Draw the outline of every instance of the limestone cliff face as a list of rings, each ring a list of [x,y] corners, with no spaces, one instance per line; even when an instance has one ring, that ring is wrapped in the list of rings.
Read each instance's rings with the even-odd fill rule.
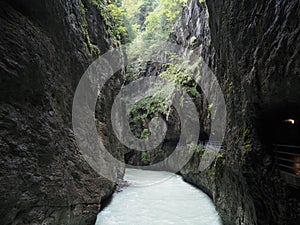
[[[0,66],[0,137],[0,207],[0,224],[94,224],[101,201],[113,191],[114,187],[113,183],[99,176],[83,159],[78,150],[71,128],[71,111],[74,92],[79,80],[88,66],[99,54],[103,53],[114,44],[113,38],[108,32],[101,13],[91,0],[54,0],[11,0],[0,2],[0,50],[1,59]],[[112,93],[122,84],[122,74],[118,73],[114,78],[108,92]],[[109,127],[104,127],[106,135],[110,136]],[[112,97],[102,100],[109,105]],[[110,147],[114,149],[114,143]]]
[[[275,163],[273,148],[271,144],[280,141],[273,137],[274,131],[266,126],[270,118],[280,118],[284,116],[297,115],[299,111],[300,79],[299,73],[300,69],[300,2],[295,0],[264,1],[206,0],[209,15],[209,30],[203,29],[203,22],[208,16],[205,12],[205,5],[197,0],[191,0],[188,7],[183,14],[180,23],[173,32],[174,39],[187,47],[193,48],[189,41],[191,34],[197,38],[192,41],[201,45],[200,53],[204,51],[204,57],[215,72],[222,87],[226,101],[228,114],[227,118],[228,122],[225,140],[225,150],[224,155],[215,161],[211,168],[201,173],[197,169],[201,155],[196,154],[190,162],[182,171],[184,178],[205,190],[211,195],[225,224],[265,225],[269,224],[288,225],[299,223],[299,196],[298,191],[288,185],[280,175]],[[206,40],[211,38],[211,42]]]

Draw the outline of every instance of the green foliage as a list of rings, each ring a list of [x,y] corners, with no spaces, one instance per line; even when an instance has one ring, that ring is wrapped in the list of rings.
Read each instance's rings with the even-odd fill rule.
[[[147,129],[145,129],[150,121],[154,116],[163,116],[167,119],[171,109],[170,104],[171,106],[171,99],[173,98],[174,90],[174,84],[170,83],[160,88],[150,90],[147,97],[142,99],[135,104],[133,106],[130,113],[130,125],[132,130],[135,135],[139,138],[145,139],[150,135],[150,131]]]
[[[141,161],[146,164],[150,162],[150,153],[146,151],[143,151],[141,154]]]
[[[141,139],[146,139],[150,136],[150,132],[149,129],[144,129],[141,135]]]
[[[152,12],[157,7],[158,1],[148,0],[124,0],[124,6],[126,10],[127,16],[127,17],[131,23],[133,29],[136,34],[141,32],[145,30],[145,21],[151,11]]]
[[[130,123],[131,127],[132,128],[135,135],[139,138],[146,139],[150,134],[149,130],[143,128],[147,127],[148,123],[152,117],[156,114],[162,113],[163,109],[164,99],[158,97],[154,97],[150,96],[151,97],[144,98],[140,101],[134,105],[131,111]]]
[[[90,38],[88,30],[88,24],[86,18],[86,14],[87,10],[81,1],[80,2],[80,11],[82,18],[82,26],[85,36],[85,40],[87,48],[89,51],[91,55],[96,56],[100,55],[100,51],[98,47],[93,45],[90,40]]]
[[[145,31],[142,35],[147,40],[151,39],[149,40],[164,38],[168,36],[171,29],[178,18],[181,12],[183,4],[185,3],[185,0],[160,0],[159,3],[152,13],[151,11],[145,21],[146,28]]]
[[[154,1],[150,0],[124,0],[127,17],[131,22],[132,31],[134,32],[135,39],[133,40],[131,45],[128,50],[128,54],[131,59],[138,60],[140,55],[151,54],[159,47],[158,42],[162,40],[167,40],[167,39],[172,28],[179,17],[186,0],[158,0]]]
[[[126,32],[126,28],[124,24],[124,9],[120,8],[113,4],[109,4],[107,7],[107,12],[112,20],[108,20],[106,21],[111,30],[111,31],[114,35],[116,37],[120,40],[122,36],[125,36]]]
[[[130,61],[135,61],[134,65],[127,67],[125,80],[126,84],[138,78],[141,73],[145,70],[147,62],[143,61],[144,55],[153,55],[154,52],[161,54],[156,50],[161,48],[159,41],[166,41],[172,28],[178,19],[186,0],[124,0],[123,7],[127,18],[130,23],[132,40],[131,44],[127,49],[127,54]],[[168,56],[174,63],[164,64],[165,70],[160,76],[173,81],[159,89],[155,90],[145,98],[135,104],[131,111],[130,123],[132,130],[137,137],[142,138],[147,138],[150,134],[149,130],[141,127],[146,127],[153,116],[162,115],[167,119],[171,110],[170,106],[174,93],[175,83],[186,88],[186,92],[194,97],[198,95],[197,86],[189,75],[189,68],[181,61],[177,55],[168,54]]]
[[[146,63],[145,63],[138,61],[133,64],[126,67],[125,84],[127,84],[134,80],[138,79],[139,74],[144,73],[146,69]]]
[[[124,8],[121,1],[108,2],[103,0],[93,0],[93,2],[97,7],[103,18],[105,23],[107,26],[109,34],[114,38],[117,43],[127,38],[129,34],[131,28],[127,20]]]
[[[136,70],[135,70],[131,67],[128,66],[127,69],[125,77],[125,84],[127,84],[137,79],[138,77]]]
[[[203,153],[204,151],[204,150],[200,145],[196,145],[194,151],[197,153]]]
[[[199,96],[199,92],[197,90],[197,84],[195,81],[189,74],[192,73],[195,68],[191,65],[190,65],[177,55],[173,53],[166,53],[169,57],[171,62],[174,62],[172,63],[168,63],[164,65],[167,69],[163,72],[160,75],[161,78],[165,78],[170,80],[174,82],[184,89],[189,94],[193,97],[195,97]]]
[[[197,83],[190,77],[189,73],[195,69],[184,62],[177,54],[167,53],[168,56],[173,63],[169,63],[164,65],[165,71],[160,74],[160,77],[167,79],[171,81],[159,88],[150,90],[146,98],[144,98],[135,104],[132,109],[131,114],[131,124],[134,131],[139,131],[135,134],[140,137],[140,133],[144,131],[138,129],[148,125],[148,123],[153,116],[160,114],[166,116],[167,121],[172,108],[170,107],[173,97],[174,99],[176,85],[178,85],[192,97],[195,98],[199,96],[199,93],[197,89]],[[184,103],[185,100],[183,96],[180,102]],[[213,107],[210,105],[210,109]]]
[[[223,153],[218,153],[216,156],[215,160],[215,164],[216,164],[218,160],[222,160],[225,159],[225,154]]]
[[[222,173],[224,168],[224,164],[223,162],[225,159],[225,153],[217,153],[216,157],[214,161],[213,170],[213,175],[216,176],[221,176]]]
[[[253,140],[250,134],[250,130],[246,128],[243,133],[244,141],[244,148],[246,151],[250,151],[252,147],[252,140]]]
[[[208,111],[207,118],[214,118],[214,112],[216,111],[212,110],[215,108],[213,108],[214,106],[212,102],[211,104],[209,104],[207,109]]]

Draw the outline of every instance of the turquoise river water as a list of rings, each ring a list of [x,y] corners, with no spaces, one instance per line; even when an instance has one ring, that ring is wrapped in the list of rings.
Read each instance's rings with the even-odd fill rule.
[[[108,206],[103,209],[99,214],[97,220],[96,225],[222,225],[221,220],[210,198],[200,190],[182,180],[181,176],[167,172],[155,171],[148,171],[132,169],[126,169],[125,178],[131,185],[124,188],[122,192],[114,194],[111,201]]]

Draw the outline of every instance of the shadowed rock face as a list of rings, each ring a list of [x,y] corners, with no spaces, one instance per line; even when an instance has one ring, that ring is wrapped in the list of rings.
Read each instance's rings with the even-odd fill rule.
[[[103,19],[96,6],[87,0],[79,1],[64,0],[60,1],[48,0],[12,0],[0,2],[0,59],[0,137],[0,224],[94,224],[101,201],[110,195],[114,188],[114,184],[98,175],[83,159],[78,150],[71,128],[71,111],[74,92],[80,78],[88,66],[99,53],[103,53],[114,44],[106,29]],[[110,113],[99,106],[110,105],[113,97],[111,93],[115,92],[122,83],[122,74],[118,73],[111,81],[111,85],[106,91],[111,94],[100,102],[97,110],[101,112],[100,117]],[[112,139],[109,127],[102,126],[102,130],[108,137]],[[110,149],[116,149],[113,141]]]
[[[104,53],[110,46],[115,45],[107,31],[101,15],[95,6],[88,0],[60,0],[8,0],[0,2],[0,102],[0,197],[0,224],[93,224],[101,201],[111,194],[114,188],[114,184],[96,174],[82,158],[76,145],[71,127],[71,110],[74,91],[83,72],[99,53]],[[298,0],[259,1],[233,0],[207,0],[207,7],[197,0],[190,0],[174,30],[171,35],[172,40],[199,53],[216,73],[226,99],[228,124],[225,142],[225,153],[214,162],[211,168],[201,173],[197,170],[202,153],[196,153],[189,163],[181,172],[186,180],[195,184],[211,195],[222,217],[226,224],[264,225],[288,225],[299,224],[299,203],[299,190],[289,186],[281,176],[275,165],[271,144],[278,141],[271,135],[266,135],[270,130],[269,123],[273,124],[273,120],[299,115],[300,77],[300,4]],[[106,144],[113,154],[118,147],[111,133],[109,107],[122,82],[121,71],[110,82],[105,91],[107,97],[99,100],[96,114],[100,122],[98,128],[107,139]],[[207,109],[203,109],[200,121],[208,131]],[[272,131],[276,137],[280,137],[280,132]],[[122,157],[119,151],[118,157]]]
[[[267,125],[275,120],[299,116],[300,76],[300,5],[298,0],[283,1],[262,1],[206,0],[209,16],[209,31],[205,30],[205,26],[196,26],[207,19],[205,12],[205,5],[196,0],[191,0],[179,23],[172,34],[176,42],[190,48],[195,48],[190,42],[191,34],[197,38],[192,42],[202,46],[199,50],[216,74],[223,90],[226,100],[228,115],[227,114],[228,125],[225,140],[225,155],[216,161],[209,170],[201,173],[197,170],[201,156],[197,153],[187,166],[181,171],[186,180],[195,184],[207,191],[213,198],[222,217],[226,224],[234,224],[261,225],[272,224],[284,225],[299,224],[299,190],[290,187],[281,176],[275,165],[273,149],[270,144],[278,142],[279,133],[284,131],[275,131]],[[299,140],[299,137],[283,140]]]

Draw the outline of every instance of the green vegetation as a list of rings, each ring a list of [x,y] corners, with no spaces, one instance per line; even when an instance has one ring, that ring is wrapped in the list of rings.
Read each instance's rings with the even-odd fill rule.
[[[197,90],[197,84],[195,81],[189,74],[194,72],[195,68],[194,65],[189,65],[187,61],[185,61],[176,54],[172,53],[166,52],[166,54],[170,59],[171,63],[164,64],[164,68],[165,66],[166,70],[160,74],[160,78],[165,78],[170,80],[177,84],[193,97],[195,97],[199,96],[199,92]],[[198,62],[194,64],[197,65]]]
[[[118,1],[95,0],[94,0],[92,0],[93,2],[97,7],[103,18],[106,25],[107,25],[108,31],[108,32],[118,45],[119,44],[126,39],[128,35],[128,30],[130,30],[130,28],[126,27],[126,24],[127,20],[124,8],[123,8],[121,3]]]
[[[98,8],[108,28],[110,35],[118,41],[125,43],[133,42],[133,51],[137,50],[136,46],[139,46],[139,42],[148,41],[153,41],[153,44],[162,38],[167,37],[172,27],[176,21],[181,11],[183,5],[186,0],[134,0],[92,0],[93,2]],[[141,51],[146,49],[150,46],[142,46],[144,47]]]
[[[128,32],[130,29],[130,25],[127,29],[126,24],[127,20],[124,9],[121,7],[119,7],[117,1],[112,2],[105,0],[92,0],[93,4],[96,5],[106,24],[108,33],[117,45],[120,45],[122,41],[126,40],[128,36]],[[79,1],[80,7],[80,11],[82,18],[82,26],[85,36],[85,40],[87,48],[91,55],[96,56],[100,56],[100,51],[98,47],[92,44],[90,38],[88,28],[88,23],[86,18],[86,14],[87,10],[84,5],[81,1]],[[73,13],[71,16],[76,17]]]
[[[168,40],[170,32],[181,14],[183,6],[186,4],[186,0],[115,0],[106,5],[100,0],[93,0],[100,10],[109,29],[111,35],[121,42],[129,44],[126,49],[128,58],[132,65],[127,66],[125,80],[125,85],[137,79],[144,73],[149,62],[145,61],[145,55],[164,54],[169,59],[169,63],[161,65],[162,71],[160,77],[171,81],[162,87],[154,88],[147,93],[147,97],[134,104],[130,113],[130,127],[135,136],[142,139],[147,139],[151,134],[148,125],[152,118],[157,116],[161,116],[168,121],[172,109],[171,104],[175,95],[174,91],[177,85],[193,98],[197,98],[199,94],[196,81],[191,78],[189,74],[196,72],[199,61],[192,65],[182,59],[179,55],[169,52],[162,52],[158,50],[161,49],[160,42]],[[142,152],[140,155],[142,163],[150,163],[150,156],[149,152]],[[163,155],[164,151],[157,149],[158,155]],[[201,152],[202,149],[195,147],[195,152]],[[196,42],[196,37],[193,37],[192,42]],[[182,104],[185,100],[184,97],[181,98]]]
[[[86,18],[86,14],[87,10],[81,1],[80,2],[80,11],[82,18],[82,26],[85,36],[85,38],[86,46],[88,50],[91,55],[96,56],[100,55],[100,49],[96,46],[91,43],[89,34],[88,29],[88,24]],[[73,15],[75,16],[74,13]]]
[[[212,170],[213,176],[222,176],[222,173],[224,169],[224,165],[225,155],[224,153],[217,153],[216,158],[215,158]]]
[[[167,37],[171,29],[181,13],[182,7],[186,0],[155,0],[157,1],[149,0],[123,0],[123,6],[126,10],[126,15],[128,19],[131,23],[133,30],[137,39],[154,40],[159,40],[163,37]]]
[[[127,50],[128,54],[130,60],[139,62],[141,66],[145,67],[145,62],[141,59],[141,55],[153,54],[154,51],[160,47],[159,41],[166,40],[168,39],[170,32],[172,28],[175,24],[178,19],[186,0],[158,0],[154,1],[150,0],[124,0],[124,5],[127,17],[130,22],[131,32],[131,37],[134,37],[134,39],[130,39],[131,44]]]
[[[218,161],[226,159],[225,158],[225,154],[223,153],[217,153],[214,163],[214,167],[216,167],[218,163]]]
[[[169,52],[161,52],[160,41],[167,41],[170,33],[173,27],[181,14],[183,6],[186,4],[186,0],[124,0],[118,5],[122,7],[122,11],[129,22],[126,26],[127,30],[129,45],[126,50],[130,62],[135,62],[131,65],[127,66],[127,70],[125,78],[125,85],[137,79],[145,70],[148,62],[143,60],[145,55],[164,54],[168,58],[170,62],[162,65],[162,71],[159,77],[173,81],[158,90],[152,90],[152,94],[138,102],[134,105],[131,111],[131,118],[130,123],[133,133],[140,138],[147,138],[151,132],[145,132],[149,122],[154,116],[163,115],[167,120],[171,109],[170,104],[174,96],[175,85],[177,85],[193,98],[199,97],[199,93],[196,82],[189,74],[196,72],[199,61],[196,62],[191,66],[188,61],[184,61],[179,55]],[[184,97],[181,98],[182,104],[185,100]],[[197,41],[195,36],[193,41]]]
[[[150,13],[153,12],[158,5],[160,1],[146,0],[124,0],[124,8],[126,9],[126,13],[127,17],[130,22],[133,29],[134,34],[136,35],[141,32],[145,31],[146,27],[145,22]]]
[[[109,28],[109,32],[115,37],[119,40],[121,40],[121,38],[127,34],[127,28],[126,30],[124,19],[125,19],[124,15],[124,11],[123,8],[120,8],[113,4],[109,4],[104,12],[106,13],[106,16],[103,18],[107,19],[105,21]]]
[[[171,101],[173,97],[173,93],[174,85],[171,83],[163,86],[163,88],[150,90],[148,94],[148,97],[144,98],[136,103],[131,110],[130,124],[134,134],[139,138],[146,139],[150,135],[150,131],[147,129],[145,129],[150,121],[154,116],[163,115],[167,116],[169,114]]]
[[[201,156],[204,152],[206,150],[199,145],[196,145],[194,149],[195,152],[197,153],[201,153]]]
[[[147,40],[154,40],[152,39],[158,40],[162,38],[164,38],[168,36],[171,29],[178,18],[180,13],[181,13],[183,3],[185,3],[185,0],[159,0],[157,6],[152,12],[150,12],[145,21],[145,25],[146,29],[145,30],[142,34],[143,38]]]
[[[246,128],[243,133],[244,143],[244,149],[247,151],[251,150],[252,146],[252,137],[249,129]]]
[[[141,155],[141,161],[146,164],[148,164],[150,161],[150,153],[146,151],[143,151]]]

